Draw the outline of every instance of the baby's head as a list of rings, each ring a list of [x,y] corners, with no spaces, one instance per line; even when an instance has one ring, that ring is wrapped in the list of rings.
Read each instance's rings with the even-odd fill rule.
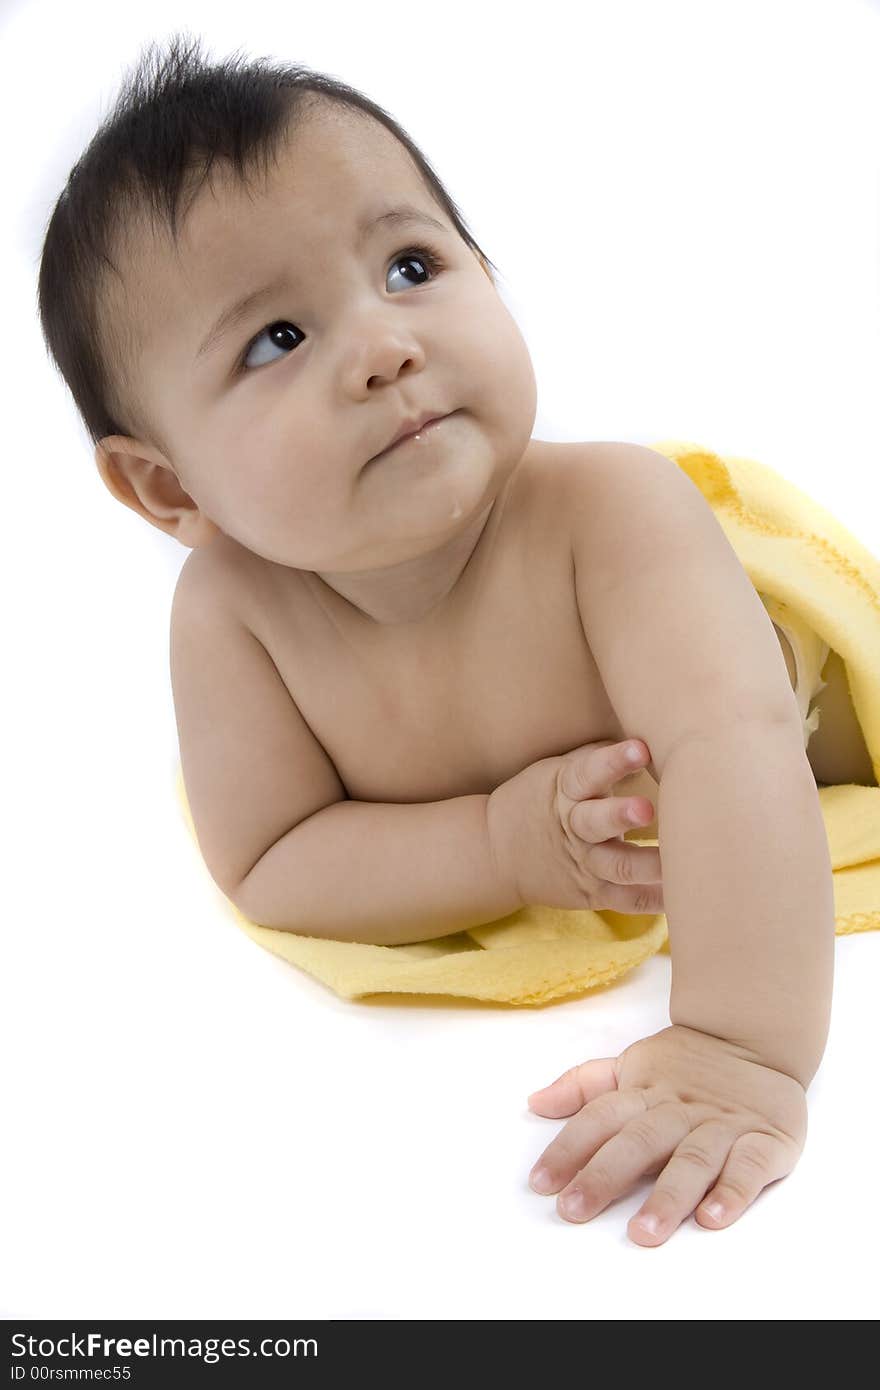
[[[309,69],[235,58],[208,65],[194,43],[175,38],[152,72],[144,57],[71,175],[48,225],[39,274],[39,306],[45,340],[89,432],[100,474],[113,496],[188,547],[205,545],[220,531],[267,560],[307,570],[359,571],[413,559],[440,545],[490,505],[520,461],[535,423],[536,385],[528,350],[497,290],[488,262],[428,162],[390,115],[354,89]],[[452,416],[431,432],[374,461],[404,424],[427,414]]]

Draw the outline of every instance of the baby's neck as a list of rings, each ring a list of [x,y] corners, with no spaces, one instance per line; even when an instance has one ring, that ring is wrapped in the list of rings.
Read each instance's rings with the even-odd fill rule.
[[[441,615],[458,594],[463,575],[479,550],[494,534],[507,490],[486,507],[464,531],[458,533],[438,551],[384,569],[336,573],[309,572],[310,576],[332,590],[367,619],[382,626],[416,624]]]

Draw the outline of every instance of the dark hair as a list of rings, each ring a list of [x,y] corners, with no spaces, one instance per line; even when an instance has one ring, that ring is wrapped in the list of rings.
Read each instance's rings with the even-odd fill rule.
[[[38,282],[39,315],[46,347],[69,388],[93,444],[111,434],[158,436],[148,423],[130,373],[135,341],[130,325],[102,313],[109,275],[123,276],[112,258],[138,214],[148,214],[154,226],[169,229],[176,244],[184,196],[195,197],[218,157],[228,160],[243,186],[259,168],[265,172],[297,118],[307,117],[321,97],[381,122],[408,151],[432,196],[466,244],[497,270],[481,250],[436,173],[408,135],[387,112],[359,91],[320,72],[263,58],[248,61],[237,53],[218,63],[207,63],[200,52],[200,41],[179,33],[170,39],[166,54],[150,44],[124,82],[114,107],[72,169],[50,217],[42,249]]]

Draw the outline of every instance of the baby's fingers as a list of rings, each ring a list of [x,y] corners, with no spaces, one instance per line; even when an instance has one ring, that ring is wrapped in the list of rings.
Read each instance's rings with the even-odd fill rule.
[[[591,895],[591,906],[594,911],[608,910],[627,915],[654,914],[665,912],[662,884],[656,883],[622,885],[605,881],[598,881]]]
[[[653,818],[653,805],[645,798],[606,798],[578,802],[569,814],[569,827],[584,843],[580,858],[597,886],[590,896],[593,909],[604,908],[627,914],[654,913],[664,911],[661,858],[658,847],[642,846],[618,837],[634,825],[627,813],[632,806],[640,806],[643,811],[642,822],[646,823]]]
[[[557,785],[560,794],[571,801],[606,797],[614,785],[650,761],[650,754],[642,740],[629,740],[621,743],[601,741],[574,750],[560,761]],[[637,754],[633,759],[628,756],[631,749]]]
[[[734,1139],[724,1124],[719,1122],[700,1125],[679,1145],[660,1174],[655,1187],[647,1200],[630,1220],[630,1237],[638,1244],[661,1244],[693,1210],[699,1224],[707,1229],[716,1230],[731,1224],[752,1204],[766,1185],[790,1174],[798,1159],[798,1146],[762,1132],[747,1132]]]
[[[652,885],[662,883],[662,867],[659,848],[655,846],[647,846],[623,840],[613,839],[601,844],[584,847],[583,859],[591,874],[597,878],[611,884],[632,885]]]
[[[654,819],[654,808],[650,800],[644,797],[615,797],[607,796],[577,801],[569,813],[568,821],[570,828],[578,838],[592,844],[598,844],[631,831],[636,827],[648,825]]]

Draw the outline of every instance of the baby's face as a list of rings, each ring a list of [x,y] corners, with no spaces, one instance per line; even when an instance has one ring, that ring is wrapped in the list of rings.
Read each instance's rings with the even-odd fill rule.
[[[142,233],[126,272],[127,305],[138,304],[138,386],[170,453],[162,454],[148,440],[143,451],[154,464],[141,478],[142,501],[156,491],[156,516],[168,520],[168,466],[202,515],[251,551],[287,566],[341,572],[389,565],[427,554],[462,529],[496,497],[522,457],[534,424],[537,390],[528,350],[488,274],[426,191],[406,152],[383,126],[323,110],[296,135],[266,183],[248,193],[216,170],[186,216],[178,255],[169,240]],[[373,462],[406,420],[426,414],[452,416],[418,439]],[[228,307],[271,282],[277,284],[219,336],[212,329]],[[369,222],[405,202],[438,223]]]

